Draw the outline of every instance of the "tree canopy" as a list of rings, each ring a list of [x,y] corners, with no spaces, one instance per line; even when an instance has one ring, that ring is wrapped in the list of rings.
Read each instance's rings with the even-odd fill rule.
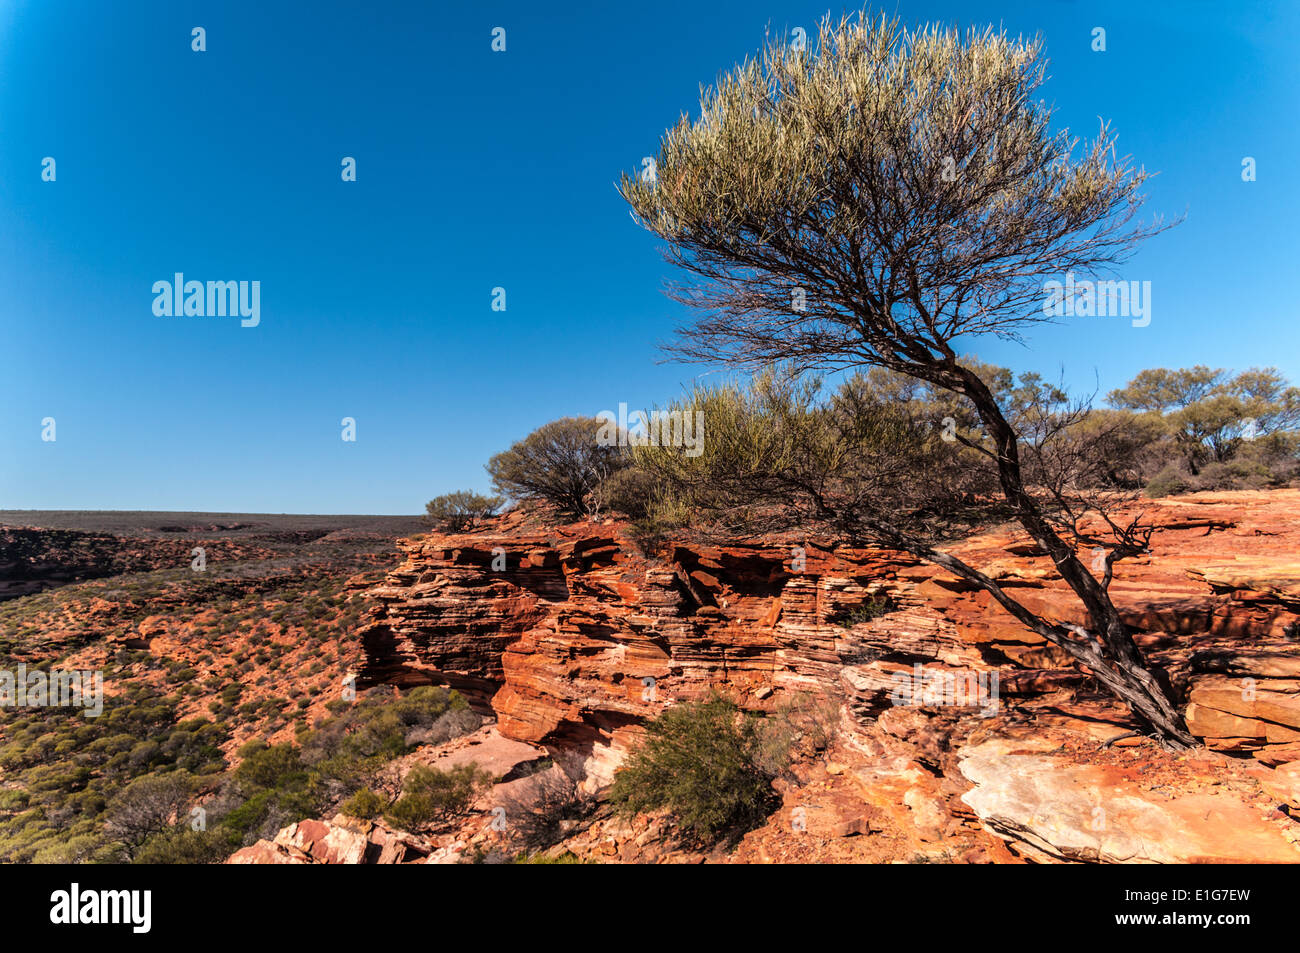
[[[959,357],[963,339],[989,333],[1012,338],[1044,319],[1044,292],[1055,275],[1104,273],[1126,260],[1138,242],[1163,226],[1136,222],[1146,173],[1117,155],[1107,127],[1087,146],[1060,129],[1038,93],[1046,72],[1041,43],[990,30],[906,29],[895,19],[863,15],[822,22],[814,48],[796,50],[772,43],[703,90],[697,118],[684,117],[664,135],[652,175],[624,175],[619,186],[637,221],[667,242],[667,256],[686,276],[672,292],[701,315],[681,331],[673,349],[681,356],[743,369],[782,364],[793,371],[877,369],[896,372],[950,394],[979,421],[978,440],[953,428],[954,442],[986,461],[999,497],[987,505],[1015,516],[1077,596],[1090,627],[1066,626],[1032,612],[989,575],[944,551],[927,536],[928,507],[912,505],[916,484],[935,480],[934,471],[902,467],[911,480],[883,478],[867,493],[853,489],[834,500],[813,485],[808,498],[824,520],[928,559],[986,590],[1007,612],[1082,663],[1164,741],[1179,746],[1194,744],[1166,688],[1148,667],[1108,594],[1114,563],[1143,551],[1150,532],[1112,518],[1100,496],[1081,492],[1072,474],[1083,458],[1066,435],[1086,414],[1040,380],[1021,381],[1018,397]],[[917,436],[893,411],[871,408],[868,433],[905,452]],[[1080,560],[1080,549],[1098,544],[1083,518],[1098,515],[1108,529],[1104,571],[1097,577]],[[796,431],[741,450],[741,455],[774,450],[783,459]],[[780,504],[789,486],[775,488],[771,503]],[[875,461],[858,461],[868,479]]]

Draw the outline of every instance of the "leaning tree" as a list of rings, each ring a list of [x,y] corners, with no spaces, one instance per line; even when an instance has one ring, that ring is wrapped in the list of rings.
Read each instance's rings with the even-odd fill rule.
[[[1070,480],[1038,481],[1018,423],[1035,417],[1010,412],[976,365],[959,357],[968,342],[988,334],[1012,338],[1046,318],[1047,280],[1112,274],[1142,239],[1166,226],[1137,221],[1146,172],[1117,157],[1106,125],[1090,145],[1051,129],[1051,110],[1037,98],[1045,67],[1040,40],[1014,39],[994,30],[907,29],[894,19],[863,16],[823,21],[814,48],[796,50],[773,43],[702,91],[699,118],[684,117],[666,133],[652,167],[619,183],[637,221],[667,242],[666,257],[686,275],[669,293],[700,312],[671,348],[680,357],[744,369],[782,364],[804,373],[877,368],[917,380],[964,403],[978,419],[982,433],[956,432],[958,442],[987,459],[997,497],[990,505],[1021,523],[1086,609],[1087,626],[1059,623],[1029,609],[990,576],[941,548],[909,522],[909,509],[852,501],[856,531],[929,560],[985,590],[1014,617],[1083,664],[1168,746],[1195,745],[1163,679],[1147,664],[1108,592],[1115,562],[1142,550],[1150,532],[1111,517],[1097,499],[1071,494]],[[1096,507],[1111,533],[1095,574],[1080,560],[1082,504]]]

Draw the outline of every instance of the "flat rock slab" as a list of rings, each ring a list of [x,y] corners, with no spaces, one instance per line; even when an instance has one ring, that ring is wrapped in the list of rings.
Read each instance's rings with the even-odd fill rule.
[[[976,786],[960,798],[976,813],[986,828],[1006,840],[1029,847],[1027,852],[1061,860],[1112,863],[1300,863],[1300,850],[1286,838],[1282,825],[1292,822],[1269,819],[1263,811],[1229,794],[1202,794],[1168,797],[1141,789],[1112,766],[1073,763],[1043,752],[1025,751],[1024,743],[993,739],[960,752],[959,771]]]
[[[418,759],[438,769],[444,770],[471,763],[477,764],[480,768],[498,778],[503,777],[520,764],[533,761],[546,756],[546,751],[537,746],[502,736],[495,724],[490,724],[436,748],[421,752]]]

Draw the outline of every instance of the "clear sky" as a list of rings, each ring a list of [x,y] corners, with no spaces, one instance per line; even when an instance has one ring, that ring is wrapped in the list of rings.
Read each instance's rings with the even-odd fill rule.
[[[329,513],[413,513],[438,492],[487,488],[486,458],[556,416],[666,403],[703,369],[663,363],[658,347],[683,315],[661,292],[668,273],[654,238],[635,227],[613,186],[621,170],[636,168],[682,111],[696,112],[699,85],[760,46],[766,31],[812,30],[828,6],[803,2],[509,3],[121,0],[0,0],[0,508],[180,510]],[[1065,378],[1082,390],[1119,386],[1144,366],[1276,366],[1300,382],[1295,296],[1300,149],[1300,4],[1243,2],[904,2],[888,7],[908,21],[992,25],[1045,36],[1058,121],[1089,137],[1105,116],[1125,151],[1158,175],[1147,208],[1188,220],[1146,245],[1124,276],[1152,282],[1152,324],[1136,329],[1125,319],[1075,318],[1033,334],[1026,348],[991,346],[980,357]],[[260,281],[260,325],[245,329],[236,317],[156,317],[152,285],[178,272],[190,279]],[[1242,157],[1257,159],[1257,182],[1241,181]],[[341,181],[342,157],[357,159],[357,181]],[[506,52],[491,51],[493,27],[506,29]],[[206,52],[192,51],[192,27],[206,29]],[[506,288],[506,311],[492,311],[492,288]],[[343,417],[356,419],[356,441],[341,440]],[[44,157],[55,158],[55,182],[41,181]],[[1097,26],[1106,29],[1106,52],[1090,49]],[[41,440],[45,417],[55,418],[55,441]]]

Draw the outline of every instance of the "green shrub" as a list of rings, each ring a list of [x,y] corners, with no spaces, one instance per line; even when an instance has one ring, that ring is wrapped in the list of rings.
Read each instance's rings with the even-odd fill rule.
[[[1187,479],[1177,465],[1172,464],[1165,467],[1150,480],[1146,486],[1145,493],[1149,498],[1157,498],[1184,493],[1190,489],[1190,485]]]
[[[656,501],[663,487],[663,480],[655,474],[632,464],[612,474],[600,488],[600,494],[604,507],[622,514],[635,521],[646,521],[652,517]]]
[[[888,595],[871,596],[863,602],[839,614],[833,621],[842,628],[850,629],[856,625],[866,623],[897,610],[897,606]]]
[[[500,496],[487,497],[470,491],[455,491],[435,498],[426,504],[426,513],[429,522],[444,529],[456,532],[470,528],[478,521],[492,516],[501,506],[504,501]]]
[[[1238,459],[1225,463],[1211,462],[1202,467],[1195,479],[1194,485],[1196,489],[1207,490],[1263,489],[1277,482],[1275,474],[1261,462],[1244,459]]]
[[[107,823],[108,831],[132,849],[139,846],[149,837],[167,829],[182,816],[196,786],[194,778],[182,770],[139,777],[117,793],[109,807]]]
[[[220,863],[239,846],[238,842],[228,837],[229,831],[225,829],[210,831],[194,831],[186,823],[156,834],[145,841],[132,858],[134,864],[197,864]]]
[[[296,786],[306,779],[305,767],[300,759],[298,747],[288,744],[268,745],[263,741],[257,740],[244,745],[239,749],[238,754],[243,760],[235,772],[236,781],[252,789],[278,789]]]
[[[603,445],[598,436],[610,427],[598,418],[568,417],[547,423],[504,451],[493,456],[486,466],[496,491],[515,500],[543,501],[554,505],[562,514],[576,518],[593,512],[593,503],[599,502],[596,492],[606,480],[628,462],[624,449],[607,440]]]
[[[533,853],[521,852],[514,857],[511,862],[515,864],[544,865],[583,865],[596,862],[585,860],[570,852],[565,852],[558,855],[551,855],[540,853]]]
[[[340,810],[344,814],[361,819],[372,819],[382,814],[388,805],[386,800],[368,788],[363,788],[355,793],[341,805]]]
[[[666,809],[686,835],[704,844],[733,841],[757,825],[780,803],[771,783],[774,776],[770,767],[765,767],[761,718],[742,712],[734,702],[717,694],[704,701],[677,705],[646,725],[646,738],[616,775],[609,798],[623,815]]]
[[[397,827],[410,830],[463,813],[468,809],[476,796],[492,782],[492,776],[471,762],[445,771],[422,765],[414,766],[405,779],[402,796],[389,809],[387,817]]]

